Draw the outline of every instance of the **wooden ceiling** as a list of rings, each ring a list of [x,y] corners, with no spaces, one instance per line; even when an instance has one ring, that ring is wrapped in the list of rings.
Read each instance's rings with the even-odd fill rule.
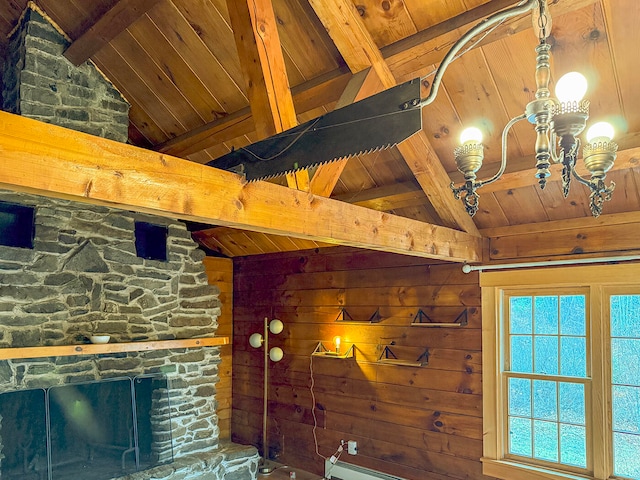
[[[513,0],[166,0],[37,0],[37,4],[73,41],[65,56],[74,62],[93,61],[130,102],[130,143],[202,164],[267,136],[404,81],[420,77],[426,96],[436,67],[454,41],[480,19],[517,3]],[[590,217],[587,188],[574,183],[568,199],[563,199],[557,168],[545,190],[540,190],[533,175],[535,132],[525,121],[515,127],[509,141],[509,163],[503,179],[479,190],[481,208],[471,221],[449,190],[450,180],[461,181],[452,153],[463,125],[476,124],[485,131],[485,166],[479,177],[492,176],[500,159],[500,138],[503,126],[533,99],[536,38],[530,14],[500,23],[449,67],[435,102],[423,108],[423,131],[397,147],[321,167],[307,175],[276,179],[277,183],[430,224],[439,225],[477,235],[512,226]],[[590,80],[591,119],[609,118],[618,126],[620,151],[613,170],[606,177],[617,184],[612,201],[605,204],[601,221],[640,209],[640,97],[636,93],[636,45],[640,44],[640,3],[636,0],[549,0],[552,19],[552,82],[567,71],[581,70]],[[196,234],[204,245],[230,256],[324,246],[323,242],[295,239],[222,227],[203,229]],[[0,28],[5,36],[11,32],[28,0],[9,0],[0,6]],[[250,16],[258,27],[258,51],[246,38],[254,39]]]

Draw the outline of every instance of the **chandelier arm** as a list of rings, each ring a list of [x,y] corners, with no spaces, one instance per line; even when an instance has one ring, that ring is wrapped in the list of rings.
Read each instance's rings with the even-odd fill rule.
[[[550,144],[551,146],[550,151],[550,155],[552,160],[555,164],[563,162],[562,161],[562,157],[558,154],[557,149],[558,142],[557,135],[553,129],[549,129],[551,130],[550,139]]]
[[[432,103],[435,99],[444,74],[449,65],[461,49],[478,34],[498,23],[515,16],[523,14],[531,10],[538,5],[538,0],[526,0],[513,7],[502,11],[490,16],[483,20],[467,32],[459,39],[458,39],[447,53],[436,71],[428,96],[420,100],[419,108],[423,107]]]
[[[507,145],[508,133],[513,125],[522,120],[527,119],[527,114],[525,113],[520,115],[513,118],[506,124],[502,134],[502,155],[500,168],[494,176],[487,180],[476,182],[476,189],[484,185],[492,183],[498,179],[502,176],[506,168],[507,158]]]
[[[582,184],[585,185],[589,187],[591,186],[591,182],[588,180],[580,176],[580,175],[576,170],[574,167],[572,170],[572,173],[575,179]]]

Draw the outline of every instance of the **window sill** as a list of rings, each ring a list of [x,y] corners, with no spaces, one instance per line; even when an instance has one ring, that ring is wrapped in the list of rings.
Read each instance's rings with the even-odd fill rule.
[[[481,459],[483,466],[483,475],[504,479],[511,479],[516,478],[519,480],[540,480],[544,479],[553,480],[597,480],[596,477],[568,472],[563,472],[506,460],[497,460],[484,457]]]

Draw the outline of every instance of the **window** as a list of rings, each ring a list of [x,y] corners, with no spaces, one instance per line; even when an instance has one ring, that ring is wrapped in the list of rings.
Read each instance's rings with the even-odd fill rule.
[[[483,308],[484,428],[485,432],[483,470],[486,475],[502,478],[535,479],[548,478],[640,479],[640,265],[611,265],[554,269],[481,273]]]

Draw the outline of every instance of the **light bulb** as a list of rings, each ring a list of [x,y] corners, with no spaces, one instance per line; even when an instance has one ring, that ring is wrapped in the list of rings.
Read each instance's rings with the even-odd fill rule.
[[[578,72],[569,72],[561,77],[556,84],[555,91],[556,96],[561,103],[578,102],[585,96],[587,89],[587,81],[585,77]]]
[[[270,349],[269,355],[270,359],[274,362],[278,362],[282,359],[284,354],[282,349],[279,347],[274,347]]]
[[[340,353],[341,338],[340,336],[336,336],[333,340],[336,348],[336,353]]]
[[[588,130],[586,134],[587,141],[590,143],[595,140],[606,141],[611,141],[614,136],[614,129],[612,125],[607,122],[597,122],[591,126]]]
[[[284,327],[284,325],[282,321],[278,319],[272,319],[269,325],[269,330],[274,334],[278,334],[282,332]]]
[[[478,143],[478,144],[482,142],[483,136],[481,130],[475,127],[468,127],[461,132],[460,139],[460,144],[464,144],[468,142]]]
[[[263,342],[263,338],[261,334],[259,333],[255,333],[250,336],[249,341],[250,345],[255,348],[259,348],[262,344]]]

